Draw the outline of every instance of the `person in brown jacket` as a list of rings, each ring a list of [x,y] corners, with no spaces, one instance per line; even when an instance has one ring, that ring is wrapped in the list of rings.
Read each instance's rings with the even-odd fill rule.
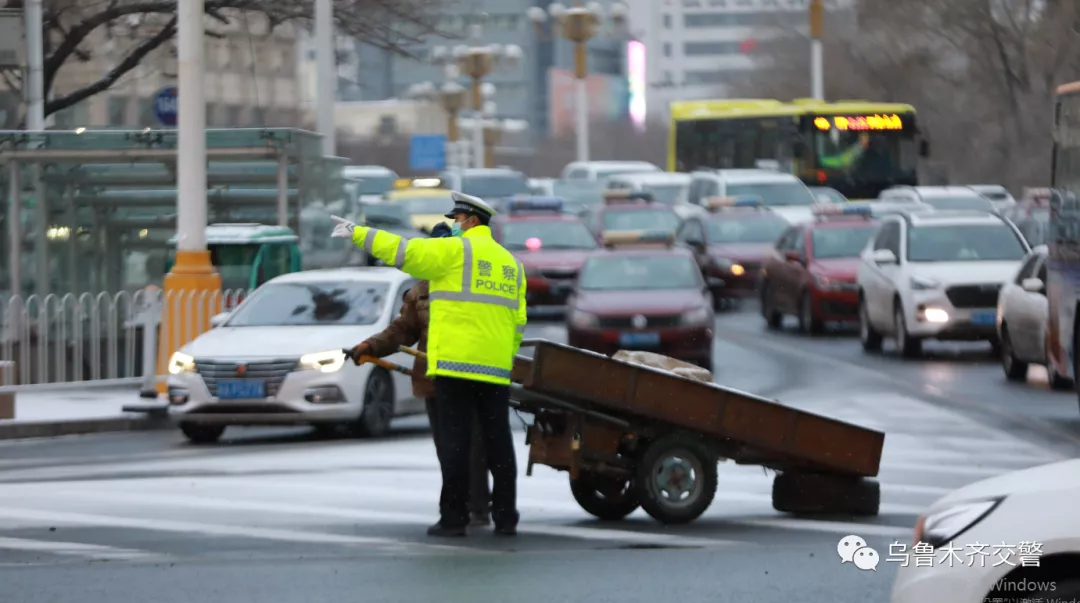
[[[400,313],[387,328],[354,347],[352,358],[358,358],[363,355],[385,357],[398,351],[400,347],[416,344],[420,351],[426,351],[429,313],[428,281],[420,281],[406,292]],[[490,524],[490,494],[485,449],[478,417],[474,417],[473,437],[471,442],[470,509],[472,526],[482,526]],[[439,421],[434,385],[426,376],[426,361],[417,357],[414,362],[412,377],[413,396],[424,397],[437,455],[441,463],[442,455],[437,426]],[[432,230],[432,236],[439,236],[436,230]]]

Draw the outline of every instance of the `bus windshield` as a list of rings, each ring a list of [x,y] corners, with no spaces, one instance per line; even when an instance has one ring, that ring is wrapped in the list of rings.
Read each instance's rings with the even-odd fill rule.
[[[846,181],[856,186],[874,185],[876,191],[880,187],[916,183],[917,150],[914,132],[905,130],[868,132],[862,131],[843,131],[833,127],[826,131],[815,129],[811,135],[811,143],[814,160],[814,168],[825,172],[826,182]],[[858,192],[846,195],[850,198],[868,198],[867,193]]]

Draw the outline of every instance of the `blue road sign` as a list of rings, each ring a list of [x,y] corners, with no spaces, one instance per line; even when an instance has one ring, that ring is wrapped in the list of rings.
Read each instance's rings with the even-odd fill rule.
[[[177,88],[174,86],[168,86],[159,90],[154,97],[154,111],[157,118],[162,124],[171,127],[177,124],[178,105],[177,100]]]
[[[446,135],[415,135],[411,136],[410,153],[410,169],[417,171],[441,170],[445,168],[446,162]]]

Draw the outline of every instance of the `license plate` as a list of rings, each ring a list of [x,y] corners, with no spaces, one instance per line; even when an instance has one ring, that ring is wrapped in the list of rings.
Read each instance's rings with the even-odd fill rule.
[[[971,323],[977,325],[991,325],[996,323],[996,311],[982,311],[980,312],[973,312],[971,315]]]
[[[218,399],[254,399],[265,398],[265,382],[261,380],[227,380],[218,382],[217,395]]]
[[[659,345],[660,341],[660,337],[658,333],[622,333],[619,340],[621,346],[628,347],[649,347]]]

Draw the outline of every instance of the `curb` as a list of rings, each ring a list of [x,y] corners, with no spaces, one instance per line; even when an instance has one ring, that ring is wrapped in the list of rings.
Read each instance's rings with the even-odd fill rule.
[[[118,416],[114,417],[72,420],[23,422],[8,424],[0,423],[0,440],[39,438],[112,432],[161,430],[176,427],[168,417],[142,416]]]

